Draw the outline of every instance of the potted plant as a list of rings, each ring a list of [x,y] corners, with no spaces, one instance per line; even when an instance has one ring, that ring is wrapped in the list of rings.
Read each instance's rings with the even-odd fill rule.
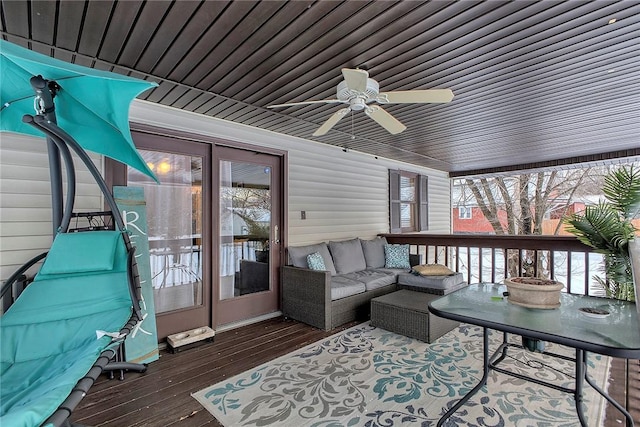
[[[552,280],[528,277],[514,277],[512,278],[507,278],[504,282],[507,288],[509,302],[518,305],[531,308],[550,309],[556,308],[560,306],[560,291],[565,287],[562,283]]]
[[[632,167],[623,167],[608,174],[605,178],[603,188],[603,193],[607,199],[593,206],[587,206],[583,212],[574,214],[566,220],[570,227],[568,231],[575,235],[581,242],[595,249],[596,252],[604,255],[604,267],[605,277],[595,276],[595,280],[602,285],[608,297],[624,300],[635,301],[635,295],[629,253],[629,243],[635,236],[636,230],[631,220],[637,216],[640,211],[640,170]]]

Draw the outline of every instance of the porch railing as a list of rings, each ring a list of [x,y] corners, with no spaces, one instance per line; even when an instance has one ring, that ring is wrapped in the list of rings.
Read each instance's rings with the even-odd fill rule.
[[[597,275],[604,277],[602,269],[602,255],[598,254],[572,236],[551,236],[481,235],[454,234],[450,235],[428,234],[383,234],[389,243],[400,244],[409,244],[411,253],[420,254],[422,263],[437,263],[446,265],[453,270],[462,273],[468,283],[487,282],[501,283],[505,277],[523,276],[548,278],[565,284],[565,291],[570,293],[600,296],[604,296],[604,290],[593,277]]]

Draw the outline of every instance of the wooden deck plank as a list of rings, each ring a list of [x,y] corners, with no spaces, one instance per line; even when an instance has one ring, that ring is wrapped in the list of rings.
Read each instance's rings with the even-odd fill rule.
[[[236,330],[219,333],[214,342],[173,354],[162,350],[160,360],[151,364],[145,374],[127,373],[125,381],[109,380],[106,376],[101,377],[74,413],[73,420],[78,423],[90,425],[118,426],[127,425],[164,426],[177,423],[190,426],[199,424],[192,414],[204,410],[190,395],[194,392],[314,342],[354,325],[349,324],[340,329],[327,332],[299,323],[278,318]],[[205,410],[203,415],[198,415],[205,423],[214,418]]]
[[[124,381],[109,380],[107,376],[101,376],[74,413],[72,420],[80,424],[111,427],[132,426],[158,427],[173,426],[222,426],[219,422],[190,395],[197,391],[329,336],[355,325],[357,322],[350,323],[338,329],[328,332],[294,321],[276,318],[217,334],[214,343],[208,343],[173,354],[163,349],[159,360],[150,364],[145,374],[127,373]],[[635,360],[629,362],[629,395],[631,412],[636,423],[640,423],[640,361]],[[620,402],[625,402],[625,389],[624,384],[625,368],[623,360],[615,359],[612,365],[609,392]],[[608,409],[604,427],[618,427],[622,425],[619,412]]]
[[[254,347],[252,351],[246,352],[240,357],[231,357],[224,360],[221,365],[209,370],[203,366],[204,370],[199,367],[189,371],[174,380],[168,381],[172,384],[160,390],[147,387],[143,392],[153,391],[144,397],[133,402],[128,402],[118,405],[118,409],[130,414],[126,419],[128,426],[145,425],[166,422],[168,416],[174,416],[179,413],[180,418],[189,415],[192,411],[186,408],[185,403],[178,396],[191,398],[191,393],[224,380],[232,376],[243,372],[256,366],[255,359],[262,359],[263,355],[267,353],[277,356],[289,353],[292,347],[303,346],[316,340],[308,338],[313,334],[298,334],[297,340],[284,340],[278,344],[269,342],[259,347]],[[142,405],[154,415],[150,416],[139,412],[132,414],[131,412]],[[216,364],[220,363],[220,359]]]

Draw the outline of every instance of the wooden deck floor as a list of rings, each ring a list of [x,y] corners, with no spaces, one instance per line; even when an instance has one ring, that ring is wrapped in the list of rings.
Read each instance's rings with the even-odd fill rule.
[[[163,427],[176,425],[188,427],[221,425],[204,408],[191,397],[192,393],[330,335],[355,325],[351,323],[331,332],[325,332],[297,322],[277,318],[217,334],[214,343],[209,343],[174,354],[162,350],[160,360],[152,363],[145,374],[127,373],[125,381],[109,380],[105,375],[99,379],[71,417],[73,421],[84,425],[121,427],[128,426]],[[636,423],[640,423],[640,361],[631,361],[631,383],[630,403]],[[623,372],[624,364],[618,361],[613,365],[612,378],[609,389],[619,402],[624,402]],[[608,412],[605,427],[623,426],[614,412]]]

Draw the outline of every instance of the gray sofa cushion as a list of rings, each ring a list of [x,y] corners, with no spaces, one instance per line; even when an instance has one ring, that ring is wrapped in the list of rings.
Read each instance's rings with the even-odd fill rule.
[[[461,284],[465,287],[463,274],[458,272],[453,275],[445,276],[422,276],[411,273],[402,273],[398,275],[398,284],[440,290],[449,290]]]
[[[333,275],[337,273],[332,259],[328,249],[327,244],[323,242],[318,244],[294,247],[288,247],[288,253],[292,263],[295,267],[308,268],[307,255],[317,252],[323,257],[326,269]]]
[[[364,283],[341,275],[337,275],[331,278],[331,300],[333,301],[354,295],[365,292],[366,288]]]
[[[381,268],[377,268],[376,271],[381,271],[388,272],[394,274],[394,276],[396,276],[402,273],[409,273],[412,271],[408,269],[399,269]]]
[[[367,269],[343,275],[340,277],[344,277],[364,283],[367,291],[390,285],[396,283],[396,274],[390,271],[378,270],[373,270]]]
[[[339,274],[345,274],[367,269],[366,268],[366,264],[360,240],[356,238],[351,240],[335,242],[333,241],[329,242],[329,247],[334,263],[336,272]]]
[[[360,240],[367,268],[383,268],[385,265],[385,254],[384,247],[387,243],[386,238],[382,237],[378,237],[371,240]]]

